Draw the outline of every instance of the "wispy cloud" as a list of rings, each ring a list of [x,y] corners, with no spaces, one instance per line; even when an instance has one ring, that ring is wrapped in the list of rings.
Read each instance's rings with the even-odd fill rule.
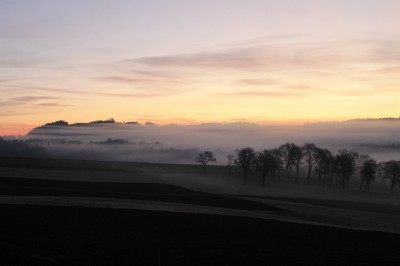
[[[39,103],[35,105],[41,106],[56,107],[63,107],[72,106],[70,105],[57,103],[51,102],[47,102],[49,103]]]
[[[241,79],[236,82],[240,85],[260,86],[269,86],[273,85],[282,84],[282,82],[275,79],[268,79],[252,78],[249,78],[245,79]]]
[[[371,76],[371,74],[397,74],[400,70],[397,65],[393,66],[393,62],[399,58],[398,41],[362,40],[307,42],[301,41],[297,42],[296,36],[283,36],[267,37],[218,50],[157,56],[140,57],[116,61],[107,65],[112,73],[94,78],[99,81],[131,86],[132,90],[118,89],[112,92],[102,92],[98,94],[109,97],[132,98],[149,98],[175,96],[189,91],[204,90],[203,94],[218,97],[244,97],[275,98],[306,97],[324,93],[346,96],[368,96],[377,92],[376,86],[381,86],[383,81]],[[375,65],[376,73],[366,69],[365,65]],[[196,100],[203,103],[205,99],[195,99],[189,103],[196,106]],[[358,89],[341,89],[353,86]],[[205,103],[211,105],[212,101]],[[390,85],[387,81],[384,85]]]
[[[176,79],[166,78],[165,77],[156,79],[154,77],[153,79],[149,78],[139,78],[141,77],[135,78],[131,78],[127,76],[126,77],[122,76],[106,76],[102,77],[94,78],[94,80],[97,80],[106,82],[122,84],[131,85],[141,84],[158,83],[182,83],[182,81]],[[137,73],[135,75],[139,76]]]
[[[191,69],[230,68],[254,68],[261,64],[259,61],[259,57],[255,54],[259,49],[237,49],[219,52],[203,53],[181,54],[172,55],[156,57],[145,57],[126,60],[119,62],[123,64],[132,64],[160,68],[175,68],[185,70]]]
[[[69,94],[76,95],[90,93],[90,92],[82,90],[71,89],[57,88],[43,87],[39,86],[25,85],[21,84],[23,85],[11,85],[1,86],[3,87],[10,88],[19,89],[23,91],[27,91],[48,92],[60,94]]]
[[[40,58],[31,56],[23,56],[25,57],[19,56],[21,57],[15,57],[9,58],[11,57],[6,57],[0,58],[0,68],[27,68],[38,67],[42,67],[49,64],[50,63],[54,62],[54,59],[48,57],[44,58]]]
[[[378,91],[366,89],[349,89],[345,90],[339,90],[335,91],[335,93],[340,94],[351,96],[366,96],[378,93]]]
[[[365,43],[361,40],[353,41],[309,43],[298,43],[294,41],[287,43],[274,43],[238,48],[225,49],[217,51],[169,55],[163,56],[134,58],[116,62],[117,65],[125,65],[146,67],[150,67],[157,70],[166,69],[178,71],[183,70],[203,70],[220,71],[232,69],[244,71],[275,71],[293,69],[318,69],[322,67],[329,69],[338,65],[354,63],[364,63],[373,60],[387,63],[400,60],[400,53],[399,42],[373,41]]]
[[[171,96],[171,92],[147,92],[127,93],[115,93],[106,92],[102,93],[96,93],[99,95],[110,97],[129,98],[151,98],[164,97]]]
[[[297,40],[302,37],[306,37],[305,36],[304,34],[279,34],[275,35],[271,35],[263,36],[246,40],[236,42],[232,42],[224,44],[223,45],[223,46],[230,47],[241,47],[256,46],[263,45],[271,43],[275,43],[283,41],[288,42],[286,41],[293,40]]]
[[[106,76],[104,77],[94,78],[94,80],[96,80],[108,82],[114,83],[131,84],[135,84],[139,83],[150,82],[154,80],[139,78],[132,78],[124,77],[110,76]]]
[[[37,104],[41,102],[41,101],[52,100],[59,100],[59,98],[58,97],[40,96],[18,96],[20,97],[15,97],[7,99],[2,100],[0,101],[0,105],[5,106],[23,105],[28,104],[32,104],[30,103]]]
[[[292,97],[305,96],[309,94],[305,93],[292,91],[263,91],[259,90],[257,91],[243,91],[231,92],[215,94],[218,96],[226,96],[245,97]]]
[[[400,60],[400,41],[382,41],[375,44],[371,53],[371,56],[372,60],[379,62],[387,63],[398,64]]]
[[[12,98],[12,101],[15,102],[23,102],[21,103],[28,102],[32,102],[42,100],[54,100],[59,99],[55,97],[43,96],[21,96],[19,97]]]
[[[373,70],[370,72],[374,73],[383,74],[385,75],[388,74],[400,75],[400,66],[390,66],[392,67],[387,67]]]

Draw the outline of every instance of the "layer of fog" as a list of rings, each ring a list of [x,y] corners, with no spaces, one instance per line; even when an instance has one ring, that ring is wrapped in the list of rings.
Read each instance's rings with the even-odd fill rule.
[[[213,151],[219,164],[226,164],[228,154],[234,154],[236,149],[249,146],[258,151],[271,148],[275,148],[287,142],[292,142],[299,145],[309,142],[313,143],[322,148],[327,148],[334,153],[341,149],[347,149],[361,153],[368,154],[379,161],[393,159],[400,160],[400,120],[370,120],[327,123],[308,124],[299,126],[263,126],[247,123],[217,124],[208,124],[185,126],[172,125],[164,126],[149,126],[122,124],[98,124],[74,126],[48,126],[35,129],[29,134],[18,139],[44,148],[55,157],[71,157],[113,160],[150,162],[193,163],[196,155],[199,151],[206,150]]]
[[[308,185],[303,182],[297,183],[285,176],[269,178],[265,187],[261,187],[257,174],[251,175],[247,184],[243,185],[240,171],[236,172],[229,176],[226,168],[216,167],[210,167],[206,176],[203,174],[200,166],[172,165],[126,164],[112,163],[112,167],[117,167],[120,171],[88,171],[44,169],[6,168],[2,169],[2,175],[10,177],[26,177],[75,181],[139,183],[158,183],[176,185],[199,191],[221,194],[258,201],[288,210],[291,212],[262,213],[268,218],[295,222],[318,223],[391,232],[400,232],[398,208],[400,203],[398,191],[390,195],[389,185],[378,182],[374,182],[372,191],[366,192],[358,190],[360,180],[355,177],[351,179],[348,189],[344,190],[335,187],[328,187]],[[149,206],[159,206],[162,211],[175,211],[179,204],[164,202],[154,202],[140,201],[135,203],[134,208],[145,208]],[[46,201],[46,198],[39,198],[44,204],[63,203],[71,203],[71,200],[76,200],[76,206],[86,205],[91,198],[67,198],[57,196],[57,202],[52,198]],[[201,209],[207,213],[211,213],[212,207],[184,204],[183,212],[197,212]],[[133,202],[128,200],[120,200],[102,199],[103,204],[128,204]],[[234,215],[243,215],[252,217],[259,211],[242,210]],[[10,198],[7,195],[5,203],[11,204],[26,197]],[[38,204],[35,198],[29,198],[20,203]],[[218,214],[229,215],[232,210],[226,209]],[[128,207],[126,206],[104,206],[100,207]],[[98,165],[102,162],[93,162]],[[175,207],[170,210],[169,206]]]

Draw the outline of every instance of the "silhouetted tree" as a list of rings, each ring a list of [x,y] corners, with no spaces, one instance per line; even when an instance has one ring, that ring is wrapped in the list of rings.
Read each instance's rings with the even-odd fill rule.
[[[317,152],[317,148],[315,144],[311,143],[305,143],[302,148],[303,156],[303,157],[308,169],[307,178],[307,183],[310,184],[310,182],[312,170],[314,166],[317,162],[318,155]]]
[[[365,189],[368,191],[370,188],[371,181],[375,179],[376,169],[377,169],[377,165],[376,161],[372,159],[368,159],[363,162],[363,166],[361,170],[361,178],[362,178],[360,186],[360,191],[362,188],[362,186],[365,181]]]
[[[333,172],[334,162],[335,159],[331,152],[327,149],[316,148],[315,150],[316,154],[316,159],[315,170],[318,174],[319,184],[321,184],[321,180],[323,185],[328,184],[326,185],[331,185],[332,176]]]
[[[265,186],[265,183],[266,177],[275,172],[280,166],[278,158],[273,155],[275,155],[273,151],[267,150],[265,150],[257,154],[256,159],[257,165],[257,169],[261,174],[261,181],[263,186]]]
[[[33,144],[31,145],[25,141],[15,140],[5,140],[1,138],[0,141],[0,156],[9,157],[43,157],[47,155],[46,150],[42,147],[36,144],[36,145]]]
[[[301,147],[298,146],[294,144],[292,144],[289,153],[289,158],[290,164],[295,166],[296,168],[296,177],[295,182],[298,182],[299,174],[299,170],[303,155]],[[290,177],[290,173],[291,165],[289,171],[289,175]]]
[[[280,155],[283,160],[283,162],[285,166],[285,172],[288,177],[290,176],[291,164],[290,156],[290,152],[292,145],[295,145],[292,143],[287,143],[282,145],[278,148]]]
[[[278,175],[280,178],[280,175],[281,169],[283,165],[283,161],[281,153],[279,149],[280,148],[269,149],[270,154],[271,154],[274,158],[277,165],[277,169],[276,167],[275,171],[278,171]]]
[[[364,166],[364,162],[369,160],[373,160],[374,159],[370,157],[370,156],[366,154],[362,154],[354,153],[355,155],[355,161],[356,169],[361,172],[361,171]]]
[[[237,166],[241,168],[242,170],[244,183],[248,182],[247,181],[248,174],[250,170],[252,165],[254,164],[256,155],[253,148],[247,147],[245,148],[243,148],[237,151],[237,158],[236,162]]]
[[[58,121],[47,123],[43,126],[67,126],[69,125],[68,122],[67,122],[63,120],[60,120]]]
[[[89,124],[114,124],[117,122],[113,119],[115,118],[110,118],[106,120],[97,120],[89,122]]]
[[[337,173],[340,180],[340,187],[345,188],[354,172],[356,167],[356,164],[355,164],[358,154],[354,152],[348,151],[345,149],[343,150],[339,150],[339,152],[336,157],[335,164]]]
[[[207,163],[212,162],[216,162],[216,159],[211,151],[204,151],[203,153],[199,153],[197,157],[196,155],[195,161],[201,164],[202,164],[203,168],[204,174],[206,173],[206,167]]]
[[[382,169],[382,175],[381,173],[382,179],[389,179],[391,183],[391,194],[392,192],[393,194],[395,185],[400,183],[400,161],[399,161],[389,160],[391,161],[384,162],[380,164],[380,165]]]

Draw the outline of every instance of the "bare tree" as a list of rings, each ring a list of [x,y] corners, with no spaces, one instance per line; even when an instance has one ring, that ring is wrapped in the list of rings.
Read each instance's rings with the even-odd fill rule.
[[[256,169],[261,175],[261,181],[263,186],[265,186],[265,182],[266,178],[267,177],[275,172],[280,166],[280,158],[275,156],[276,155],[274,151],[275,150],[265,150],[257,154],[257,159],[256,157],[257,165]]]
[[[294,143],[287,143],[282,145],[278,148],[278,149],[283,160],[285,167],[285,172],[288,177],[290,177],[291,164],[290,155],[290,150],[293,144]]]
[[[304,161],[307,165],[308,169],[307,178],[307,183],[310,184],[310,182],[312,170],[314,166],[317,162],[318,155],[317,152],[317,148],[315,144],[311,143],[305,143],[302,148]]]
[[[237,151],[237,158],[236,163],[238,167],[242,168],[243,178],[244,183],[247,183],[247,177],[252,165],[254,164],[256,155],[253,148],[247,147],[241,149]]]
[[[348,151],[346,149],[342,150],[339,150],[339,152],[336,157],[335,164],[336,162],[336,168],[340,181],[340,185],[343,189],[344,188],[348,185],[350,178],[353,174],[356,168],[356,161],[358,154],[354,152]]]
[[[281,171],[282,167],[284,162],[283,161],[281,153],[278,147],[273,149],[269,150],[270,154],[274,157],[275,163],[276,161],[277,166],[275,170],[276,171],[278,171],[278,176],[280,179]]]
[[[202,164],[203,168],[204,174],[206,174],[206,167],[207,163],[212,162],[216,162],[216,159],[211,151],[204,151],[203,153],[199,153],[197,157],[196,155],[195,161],[201,164]]]
[[[298,182],[299,174],[299,170],[303,155],[301,147],[298,146],[294,144],[292,144],[289,154],[291,165],[294,165],[296,168],[296,175],[295,182]],[[290,170],[289,172],[289,177],[290,175]]]
[[[389,160],[391,161],[384,162],[380,164],[380,165],[382,169],[382,174],[381,172],[382,179],[389,179],[391,183],[391,194],[392,192],[393,194],[395,185],[400,183],[400,161],[399,161]]]
[[[335,159],[331,152],[327,149],[316,148],[316,160],[315,169],[318,174],[319,184],[320,185],[324,185],[326,184],[330,186],[331,184],[332,176],[333,172],[334,162]]]
[[[369,160],[364,161],[361,171],[360,171],[362,179],[361,182],[360,186],[360,190],[361,190],[364,182],[365,182],[365,188],[368,192],[370,188],[371,181],[375,179],[376,169],[377,169],[377,165],[376,161],[372,159],[367,159]]]

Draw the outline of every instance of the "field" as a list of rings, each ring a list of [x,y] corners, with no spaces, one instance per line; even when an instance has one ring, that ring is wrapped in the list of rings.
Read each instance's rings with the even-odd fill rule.
[[[400,254],[397,243],[400,239],[400,197],[398,193],[391,195],[387,185],[376,183],[370,192],[359,191],[356,180],[345,190],[293,182],[285,177],[276,178],[268,181],[265,187],[261,187],[256,176],[251,177],[248,184],[244,185],[238,172],[228,177],[226,166],[209,166],[205,176],[199,165],[183,165],[31,159],[0,158],[0,210],[2,214],[0,224],[0,265],[289,265],[400,265]]]

